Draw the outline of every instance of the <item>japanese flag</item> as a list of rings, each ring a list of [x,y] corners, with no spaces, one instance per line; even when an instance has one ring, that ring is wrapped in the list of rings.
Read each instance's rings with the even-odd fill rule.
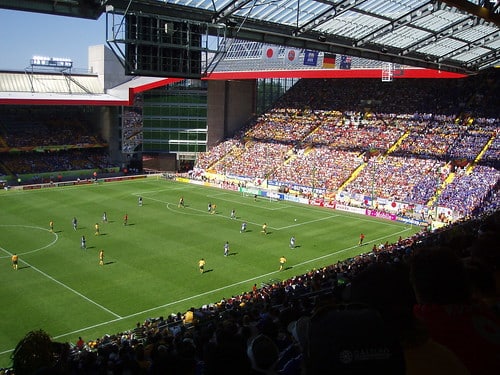
[[[273,60],[277,59],[278,51],[276,47],[268,46],[264,46],[263,49],[263,53],[262,58],[265,60]]]

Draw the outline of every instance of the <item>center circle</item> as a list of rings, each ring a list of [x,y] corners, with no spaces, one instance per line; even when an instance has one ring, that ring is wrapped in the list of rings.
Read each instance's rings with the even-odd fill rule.
[[[11,224],[0,224],[0,248],[6,252],[11,253],[15,253],[18,255],[25,255],[37,252],[48,248],[56,243],[58,239],[57,233],[51,232],[47,229],[41,227],[25,225]],[[31,249],[19,249],[19,243],[26,243],[25,239],[27,236],[27,231],[34,231],[32,230],[46,232],[52,235],[52,240],[47,244],[37,248]],[[27,243],[29,244],[33,243],[36,244],[42,242],[45,236],[45,232],[42,236],[35,236],[37,238]],[[12,255],[0,255],[0,259],[5,258],[10,258]],[[21,237],[24,240],[20,241]]]

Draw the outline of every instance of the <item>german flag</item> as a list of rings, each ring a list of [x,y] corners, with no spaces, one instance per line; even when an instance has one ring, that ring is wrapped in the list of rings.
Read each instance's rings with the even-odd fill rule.
[[[326,53],[324,54],[323,63],[323,68],[335,68],[335,64],[336,56],[335,54],[330,54]]]

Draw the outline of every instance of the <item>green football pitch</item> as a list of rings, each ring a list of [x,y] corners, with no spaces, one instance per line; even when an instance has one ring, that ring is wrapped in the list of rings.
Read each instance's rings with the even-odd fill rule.
[[[345,213],[329,209],[248,196],[235,192],[154,178],[138,180],[26,191],[0,191],[0,269],[2,282],[0,288],[0,367],[11,366],[10,355],[16,344],[30,330],[44,329],[55,341],[74,342],[81,335],[86,341],[132,328],[149,317],[167,316],[251,290],[252,286],[297,275],[371,250],[372,246],[412,235],[418,228],[394,222]],[[12,269],[11,257],[15,252],[19,257],[18,271]],[[279,272],[279,258],[284,255],[287,259],[286,269]],[[199,272],[198,261],[201,257],[206,260],[205,274]],[[101,248],[105,252],[104,265],[99,265],[98,253]],[[217,205],[216,214],[208,214],[208,202]],[[366,236],[364,246],[358,246],[357,240],[362,231]],[[289,249],[290,236],[296,237],[296,249]],[[228,257],[224,257],[224,245],[228,240],[230,248]],[[242,221],[247,223],[247,232],[239,233]],[[268,224],[268,235],[261,234],[263,223]],[[81,248],[81,236],[86,236],[86,250]],[[73,230],[72,218],[77,217],[79,227]],[[181,195],[185,201],[185,207],[177,207]],[[95,235],[95,223],[100,225],[100,235]],[[139,196],[143,198],[143,207],[138,206]],[[236,218],[229,217],[232,209],[236,211]],[[54,230],[50,232],[49,221],[54,222]],[[128,223],[124,226],[123,219],[128,214]],[[108,220],[103,222],[104,211]]]

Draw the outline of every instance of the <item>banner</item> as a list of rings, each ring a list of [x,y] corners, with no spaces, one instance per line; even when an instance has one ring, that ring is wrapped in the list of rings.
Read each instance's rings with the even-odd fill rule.
[[[323,68],[335,68],[335,65],[336,55],[334,54],[325,53],[323,59]]]
[[[351,62],[352,60],[350,56],[342,55],[341,58],[340,65],[340,69],[351,69]]]
[[[315,66],[317,65],[318,55],[319,54],[317,51],[305,50],[304,52],[304,56],[303,65],[311,66]]]
[[[270,46],[263,46],[262,55],[262,59],[264,60],[271,61],[276,60],[278,55],[278,51],[276,47]]]
[[[290,49],[290,48],[285,50],[285,54],[284,61],[285,64],[293,64],[298,63],[300,50],[296,49]]]
[[[379,211],[371,209],[366,209],[365,215],[373,217],[381,218],[394,221],[398,218],[395,216],[397,215],[386,212]]]

